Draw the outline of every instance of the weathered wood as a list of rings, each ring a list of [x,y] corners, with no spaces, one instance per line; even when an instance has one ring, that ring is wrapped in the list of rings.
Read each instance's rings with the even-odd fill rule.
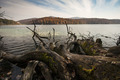
[[[34,72],[35,72],[35,68],[37,65],[39,61],[29,61],[27,66],[24,71],[24,73],[21,79],[22,80],[32,80]]]
[[[112,63],[110,64],[116,63],[114,64],[120,63],[120,59],[119,58],[115,58],[100,56],[94,56],[80,55],[67,52],[69,53],[66,53],[66,50],[62,50],[62,46],[61,49],[62,53],[65,53],[63,57],[54,52],[49,50],[45,50],[35,51],[29,53],[25,53],[21,55],[17,55],[5,53],[6,52],[1,52],[2,55],[1,55],[4,60],[7,60],[13,63],[22,64],[23,62],[26,63],[24,62],[28,63],[31,60],[36,60],[44,62],[49,68],[50,69],[53,71],[51,72],[55,74],[55,76],[59,76],[59,79],[62,80],[69,80],[73,77],[72,76],[69,70],[71,70],[71,66],[67,66],[70,64],[74,67],[72,67],[73,72],[76,76],[81,74],[80,73],[78,70],[79,70],[79,65],[80,65],[85,68],[87,69],[91,69],[93,66],[93,65],[95,66],[100,65],[106,63]],[[48,72],[44,73],[43,72],[44,76],[48,76],[49,75],[50,77],[49,72],[47,73]],[[75,74],[74,72],[75,69]]]
[[[117,47],[120,43],[120,35],[116,43]]]
[[[3,36],[0,35],[0,42],[2,40]]]
[[[28,27],[27,27],[29,30],[36,34],[36,36],[42,38],[50,40],[49,39],[48,37],[40,36],[39,34]]]
[[[41,62],[40,61],[38,65],[40,68],[42,69],[40,69],[43,76],[44,76],[45,80],[53,80],[51,75],[50,72],[50,71],[48,67],[45,63]]]
[[[49,31],[48,36],[49,42],[51,39],[51,33]]]
[[[34,21],[33,20],[34,28],[34,33],[32,37],[32,38],[34,42],[36,49],[38,48],[38,45],[34,37],[35,37],[36,33],[35,34],[36,30],[36,25]]]
[[[61,79],[64,79],[69,80],[69,76],[70,77],[67,73],[68,72],[67,69],[66,65],[67,67],[67,62],[63,57],[52,51],[42,50],[40,51],[36,51],[28,53],[25,53],[21,55],[8,54],[4,52],[0,53],[4,56],[2,56],[3,58],[4,59],[9,61],[13,63],[16,63],[21,64],[26,62],[27,63],[31,60],[37,60],[45,62],[50,67],[54,73],[59,75]]]
[[[46,43],[40,38],[49,39],[47,37],[43,37],[39,36],[40,35],[28,27],[27,28],[33,32],[34,34],[35,32],[35,36],[43,43],[43,46],[47,46]]]
[[[69,31],[67,24],[66,24],[68,36],[69,38],[67,46],[67,48],[66,49],[66,44],[58,46],[57,46],[57,50],[58,51],[54,52],[55,50],[54,49],[56,46],[51,47],[53,48],[48,47],[46,43],[41,39],[42,37],[36,32],[35,31],[36,26],[34,23],[34,30],[33,30],[28,27],[26,27],[34,33],[33,38],[34,36],[37,37],[43,44],[43,46],[40,44],[41,49],[36,50],[32,52],[24,53],[19,55],[11,54],[7,53],[3,51],[0,51],[0,58],[1,58],[15,64],[19,66],[22,64],[23,64],[22,67],[26,67],[24,71],[24,73],[22,77],[22,80],[32,80],[33,75],[35,70],[37,71],[35,67],[37,67],[36,66],[40,68],[39,73],[40,71],[40,75],[44,76],[44,79],[47,80],[97,80],[97,79],[92,73],[93,70],[90,70],[94,67],[92,66],[100,66],[98,65],[109,63],[110,65],[120,63],[120,59],[119,58],[115,58],[100,56],[92,56],[84,55],[74,54],[74,53],[79,52],[80,49],[82,53],[85,53],[82,49],[80,45],[80,41],[76,41],[77,39],[76,35]],[[72,54],[69,50],[72,44],[73,45],[75,46],[73,53]],[[55,42],[54,35],[55,30],[53,28],[53,44],[50,45],[54,45]],[[70,42],[70,38],[71,38],[74,37],[74,42]],[[90,33],[89,32],[88,37],[90,37]],[[80,48],[78,48],[76,50],[76,46]],[[32,63],[31,61],[32,59]],[[26,66],[27,64],[27,68]],[[101,80],[103,80],[102,78]],[[87,42],[87,39],[86,40]]]
[[[53,42],[55,42],[55,29],[53,27]]]
[[[76,37],[75,33],[73,33],[70,31],[68,26],[66,22],[65,22],[67,30],[68,38],[67,45],[68,45],[72,37],[74,38],[74,41],[78,40],[77,39],[77,35]]]
[[[85,53],[80,44],[76,41],[77,42],[73,42],[69,43],[69,46],[68,44],[67,49],[70,49],[70,52],[73,53],[81,54],[85,54]],[[71,46],[73,46],[72,50],[71,47]]]

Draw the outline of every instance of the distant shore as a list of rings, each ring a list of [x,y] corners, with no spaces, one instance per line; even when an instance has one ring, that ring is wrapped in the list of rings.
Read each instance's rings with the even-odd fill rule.
[[[12,20],[0,18],[0,25],[20,25],[20,23]]]
[[[80,19],[76,18],[78,19],[71,18],[67,18],[53,17],[44,17],[42,18],[33,18],[21,20],[17,21],[20,22],[22,24],[33,24],[33,20],[35,23],[36,24],[46,24],[44,25],[49,24],[47,25],[56,24],[65,24],[65,22],[68,24],[120,24],[120,19],[111,19],[97,18],[78,18]]]
[[[66,21],[67,24],[120,24],[120,19],[111,19],[97,18],[76,18],[78,19],[72,18],[67,18],[53,17],[45,17],[41,18],[33,18],[16,21],[7,19],[0,18],[0,25],[32,25],[34,20],[35,24],[40,25],[64,25]]]

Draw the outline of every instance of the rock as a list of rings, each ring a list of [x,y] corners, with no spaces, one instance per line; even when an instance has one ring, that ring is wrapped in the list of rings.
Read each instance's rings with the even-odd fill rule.
[[[113,46],[115,47],[111,47],[108,51],[110,54],[111,52],[111,55],[118,57],[119,57],[120,53],[120,46]],[[109,54],[108,53],[108,55],[109,55]]]
[[[3,36],[0,35],[0,42],[2,40]]]
[[[10,78],[11,73],[9,73],[12,68],[12,65],[8,61],[2,60],[2,61],[0,61],[0,80],[8,80],[8,78]],[[10,80],[10,79],[9,79]]]
[[[120,42],[120,35],[117,41],[116,45],[119,46]]]
[[[102,47],[102,41],[99,37],[97,40],[96,38],[96,43],[98,47]]]

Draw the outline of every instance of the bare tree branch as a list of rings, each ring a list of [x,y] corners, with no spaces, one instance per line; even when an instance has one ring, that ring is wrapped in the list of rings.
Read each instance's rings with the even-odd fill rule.
[[[55,42],[55,29],[53,27],[53,42]]]

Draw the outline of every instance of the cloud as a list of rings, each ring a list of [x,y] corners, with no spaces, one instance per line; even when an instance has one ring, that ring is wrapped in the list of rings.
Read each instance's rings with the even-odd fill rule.
[[[0,0],[0,6],[3,8],[0,10],[4,11],[2,10],[6,11],[6,15],[10,16],[11,17],[13,18],[11,19],[18,20],[27,18],[40,17],[48,16],[65,17],[72,17],[76,16],[81,17],[98,17],[102,18],[100,17],[109,18],[119,18],[120,20],[119,12],[120,14],[120,9],[119,5],[116,9],[115,4],[119,1],[117,0],[94,0],[94,3],[93,0]],[[112,14],[113,12],[114,14],[114,15]],[[115,10],[112,10],[113,9]]]
[[[46,6],[57,11],[64,11],[62,12],[72,15],[76,16],[74,15],[79,16],[90,15],[91,11],[92,4],[90,0],[45,0],[41,2],[40,0],[39,3],[44,4],[45,4],[45,7],[47,3],[48,4],[50,5]]]
[[[114,6],[118,1],[119,0],[111,0],[110,5]]]
[[[62,17],[65,16],[69,17],[71,15],[62,12],[58,12],[48,8],[37,5],[34,4],[23,0],[19,1],[20,0],[11,0],[7,1],[7,0],[4,2],[4,1],[0,4],[4,4],[0,6],[2,6],[2,10],[5,10],[7,16],[8,14],[11,18],[12,16],[12,19],[16,20],[28,18],[38,17],[51,16],[58,16]]]

